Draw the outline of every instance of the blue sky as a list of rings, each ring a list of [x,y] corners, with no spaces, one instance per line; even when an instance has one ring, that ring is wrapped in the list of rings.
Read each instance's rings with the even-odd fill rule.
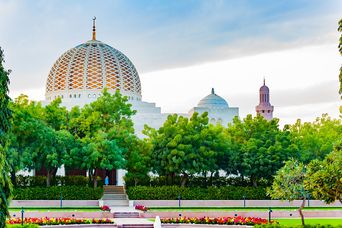
[[[149,0],[89,1],[85,0],[59,1],[0,0],[0,45],[5,51],[7,67],[13,69],[11,91],[16,95],[21,92],[27,93],[38,99],[43,99],[45,80],[54,61],[65,51],[91,38],[91,17],[97,16],[97,38],[125,53],[136,66],[141,76],[146,97],[151,100],[162,95],[150,92],[153,85],[146,83],[155,77],[157,82],[164,73],[153,74],[153,73],[182,68],[201,66],[226,61],[292,50],[303,50],[311,47],[330,46],[329,56],[337,63],[331,47],[338,44],[337,22],[342,16],[342,0],[252,0],[248,1],[210,0]],[[205,96],[204,90],[195,90],[202,85],[193,84],[195,99],[184,103],[191,108],[201,96]],[[186,112],[185,107],[178,108],[162,101],[155,101],[168,111],[181,111]],[[267,68],[250,77],[252,83],[258,86],[257,82],[268,72]],[[336,80],[337,76],[331,74],[322,76],[322,82],[330,82]],[[298,74],[310,81],[309,75],[301,74],[307,70],[298,65]],[[302,83],[302,88],[314,87],[321,83],[319,80],[311,84]],[[191,72],[184,76],[196,80],[196,74]],[[224,96],[233,97],[238,95],[235,91],[231,94],[223,92]],[[226,78],[226,84],[234,84],[234,79]],[[279,80],[274,82],[276,90],[277,83],[285,84]],[[250,107],[246,112],[252,113],[254,107]],[[288,89],[295,89],[289,84]],[[235,104],[239,106],[240,99]],[[239,75],[238,69],[234,74]],[[216,83],[209,83],[214,87]],[[165,100],[172,99],[165,96]],[[240,93],[244,93],[242,87]],[[302,104],[308,101],[303,100]]]

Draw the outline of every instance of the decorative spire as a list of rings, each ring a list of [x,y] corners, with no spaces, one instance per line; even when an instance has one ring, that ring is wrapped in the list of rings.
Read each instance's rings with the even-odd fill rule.
[[[265,87],[265,76],[263,80],[263,84]]]
[[[96,25],[95,24],[96,18],[94,15],[93,22],[92,36],[92,40],[96,40]]]
[[[214,87],[213,89],[212,87],[211,94],[215,94],[214,89]]]

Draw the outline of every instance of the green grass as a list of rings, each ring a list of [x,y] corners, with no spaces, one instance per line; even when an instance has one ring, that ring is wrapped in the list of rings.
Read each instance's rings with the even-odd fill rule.
[[[329,225],[327,224],[334,225],[342,225],[342,219],[338,218],[334,219],[336,218],[306,218],[305,220],[305,224],[314,224]],[[277,221],[282,225],[301,225],[301,219],[299,218],[297,219],[274,219]]]
[[[74,207],[62,207],[64,208],[56,207],[38,207],[36,208],[24,208],[24,212],[64,212],[101,212],[101,209],[98,207],[80,207],[82,208]],[[12,212],[21,212],[22,208],[9,208],[9,211]]]
[[[225,211],[229,212],[234,211],[266,211],[270,210],[266,207],[180,207],[182,208],[176,207],[153,207],[149,209],[149,211],[154,212],[162,211],[179,212],[198,212],[219,211]],[[307,207],[309,208],[304,208],[304,210],[309,211],[319,211],[324,210],[322,211],[330,210],[328,211],[337,210],[342,210],[342,207]],[[274,211],[294,211],[298,210],[298,207],[272,207],[273,212]]]

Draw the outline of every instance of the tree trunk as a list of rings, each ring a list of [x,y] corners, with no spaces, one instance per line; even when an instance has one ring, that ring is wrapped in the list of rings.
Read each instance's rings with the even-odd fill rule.
[[[211,172],[209,180],[209,185],[212,186],[213,184],[213,176],[214,172]]]
[[[15,188],[17,186],[16,177],[16,172],[12,169],[11,173],[10,171],[11,179],[12,183]]]
[[[304,208],[306,200],[306,198],[304,197],[301,205],[298,210],[301,217],[302,225],[303,227],[305,225],[304,220],[304,216],[302,210]]]
[[[188,179],[188,174],[184,173],[182,177],[181,183],[181,187],[185,187],[186,183]]]
[[[51,185],[51,180],[56,176],[57,170],[59,168],[53,168],[51,169],[47,169],[47,177],[46,181],[47,187],[50,187]]]
[[[253,177],[251,177],[252,182],[253,186],[253,187],[257,187],[257,179]]]
[[[97,170],[98,172],[97,168],[94,169],[93,180],[93,187],[96,188],[97,188]]]

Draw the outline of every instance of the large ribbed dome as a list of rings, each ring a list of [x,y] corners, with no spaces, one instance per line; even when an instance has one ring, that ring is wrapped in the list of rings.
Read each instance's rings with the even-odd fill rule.
[[[229,108],[228,103],[221,97],[216,94],[215,95],[214,89],[212,89],[211,94],[208,95],[199,101],[201,102],[198,103],[198,107],[212,109],[224,109]]]
[[[56,98],[56,95],[61,97],[68,98],[87,96],[89,97],[96,96],[105,88],[116,91],[115,90],[119,89],[121,93],[130,97],[133,99],[141,99],[141,86],[138,73],[131,61],[122,53],[116,49],[100,41],[94,39],[79,45],[65,52],[54,64],[48,76],[46,87],[46,98],[49,100]]]

